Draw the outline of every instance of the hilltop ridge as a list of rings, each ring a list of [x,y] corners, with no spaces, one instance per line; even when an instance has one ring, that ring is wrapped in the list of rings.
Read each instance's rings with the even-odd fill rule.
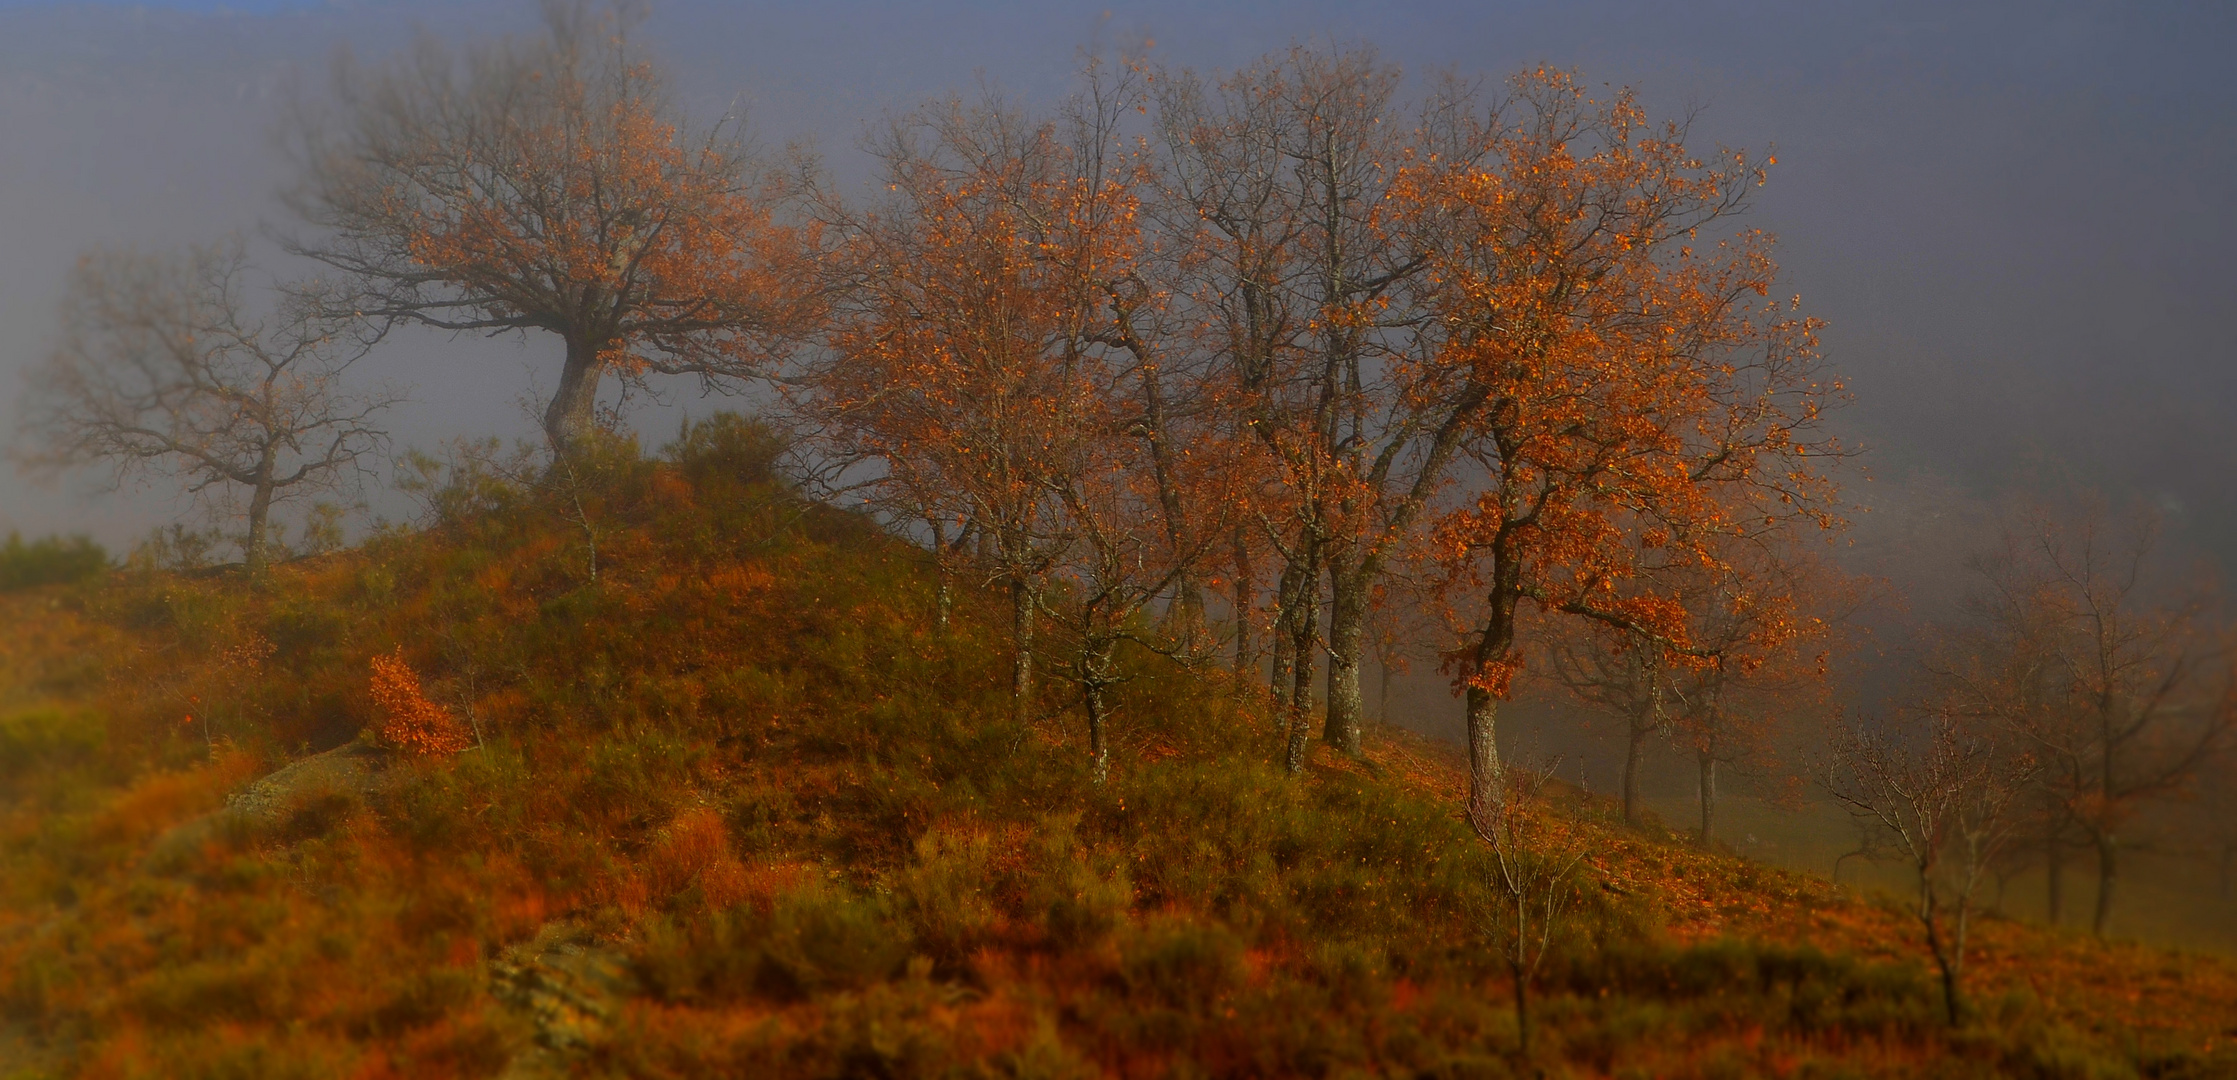
[[[1555,825],[1589,867],[1538,976],[1534,1047],[1520,1053],[1505,968],[1492,945],[1487,853],[1460,812],[1464,775],[1447,749],[1391,729],[1372,731],[1357,761],[1321,751],[1297,778],[1280,768],[1281,738],[1258,689],[1142,651],[1124,657],[1109,780],[1094,782],[1081,722],[1060,683],[1047,684],[1032,722],[1011,720],[1004,610],[963,583],[943,630],[931,560],[862,517],[807,500],[779,480],[769,433],[731,417],[701,423],[656,459],[610,444],[569,484],[521,482],[465,456],[440,477],[421,528],[383,530],[358,548],[278,566],[262,586],[222,573],[113,572],[100,581],[0,596],[0,1076],[1684,1076],[2216,1076],[2237,1074],[2237,972],[2226,961],[1984,919],[1975,933],[1968,1023],[1949,1028],[1909,916],[1892,902],[1624,826],[1594,797],[1558,790]],[[417,755],[379,737],[393,721],[370,689],[378,657],[397,658],[467,747]]]

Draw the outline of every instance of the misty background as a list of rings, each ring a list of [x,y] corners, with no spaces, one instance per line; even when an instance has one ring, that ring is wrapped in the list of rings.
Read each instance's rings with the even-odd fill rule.
[[[1836,423],[1870,473],[1850,479],[1856,568],[1888,576],[1925,608],[1960,584],[1959,563],[1999,504],[2079,484],[2160,508],[2173,540],[2226,567],[2237,553],[2237,447],[2222,432],[2237,397],[2230,318],[2237,303],[2237,67],[2237,10],[2213,5],[1866,5],[1571,3],[1259,4],[734,4],[664,0],[635,32],[670,69],[687,113],[701,122],[736,109],[760,145],[813,144],[844,190],[858,188],[870,165],[856,145],[870,124],[933,97],[995,85],[1025,103],[1052,101],[1067,89],[1083,50],[1142,49],[1163,63],[1225,70],[1294,43],[1370,43],[1413,76],[1446,67],[1491,81],[1540,63],[1576,70],[1589,82],[1634,86],[1657,117],[1699,110],[1695,143],[1775,148],[1780,162],[1749,223],[1778,234],[1785,283],[1828,323],[1823,350],[1855,395]],[[166,249],[290,225],[276,195],[289,176],[275,133],[291,93],[323,91],[337,49],[379,61],[423,29],[455,41],[534,31],[538,16],[529,0],[209,5],[0,4],[0,390],[11,399],[51,344],[65,271],[90,246]],[[421,331],[380,350],[359,374],[406,384],[415,400],[392,416],[398,446],[430,446],[455,435],[533,435],[519,398],[556,377],[556,341],[446,337]],[[92,475],[44,487],[10,471],[0,477],[0,531],[89,533],[116,551],[180,511],[161,487],[105,493]],[[720,408],[680,381],[632,416],[653,443],[675,430],[676,411]],[[375,512],[405,512],[375,492]]]

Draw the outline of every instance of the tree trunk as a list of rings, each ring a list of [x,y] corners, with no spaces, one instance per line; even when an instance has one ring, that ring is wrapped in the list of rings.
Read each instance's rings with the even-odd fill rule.
[[[1100,786],[1106,781],[1108,773],[1109,750],[1107,734],[1107,717],[1104,699],[1104,688],[1099,679],[1092,676],[1083,684],[1083,696],[1089,724],[1092,781]]]
[[[1233,533],[1233,552],[1234,571],[1231,602],[1235,629],[1234,673],[1247,678],[1255,674],[1259,659],[1256,653],[1251,620],[1256,600],[1256,582],[1250,554],[1247,535],[1243,527],[1238,526]]]
[[[595,427],[596,398],[603,375],[604,361],[600,354],[606,342],[583,336],[568,336],[566,340],[566,357],[559,384],[545,412],[543,420],[544,432],[555,454],[567,454],[578,448]]]
[[[1034,682],[1033,657],[1034,632],[1036,619],[1036,598],[1030,585],[1022,579],[1012,579],[1011,594],[1013,606],[1013,636],[1015,652],[1013,670],[1013,719],[1021,725],[1032,720],[1031,702]]]
[[[1367,575],[1343,561],[1333,561],[1331,568],[1332,603],[1328,640],[1329,663],[1324,740],[1347,756],[1358,757],[1362,751],[1363,705],[1360,683],[1360,665],[1367,610]]]
[[[1271,686],[1277,704],[1286,709],[1292,698],[1292,691],[1295,681],[1295,622],[1300,615],[1297,583],[1301,573],[1298,566],[1293,562],[1285,566],[1278,585],[1276,618],[1272,646]]]
[[[1288,742],[1284,766],[1293,774],[1302,772],[1308,755],[1310,739],[1309,725],[1312,700],[1312,682],[1316,667],[1314,646],[1317,639],[1317,590],[1318,568],[1309,561],[1299,575],[1290,649],[1293,677],[1289,705]]]
[[[1638,773],[1644,741],[1652,729],[1635,726],[1631,728],[1622,780],[1622,804],[1624,821],[1628,824],[1637,824],[1638,794]]]
[[[1920,872],[1920,894],[1919,915],[1924,924],[1930,952],[1937,964],[1943,985],[1948,1022],[1953,1028],[1959,1024],[1961,1010],[1956,969],[1939,929],[1939,916],[1928,868],[1921,867]]]
[[[936,630],[943,638],[947,635],[950,625],[952,610],[952,575],[949,563],[950,553],[945,531],[936,515],[928,515],[928,525],[931,529],[937,577],[936,610]]]
[[[1470,766],[1470,791],[1471,805],[1501,798],[1501,761],[1496,744],[1497,698],[1481,687],[1469,686],[1465,692],[1465,712]]]
[[[2118,878],[2118,840],[2111,833],[2098,835],[2096,845],[2098,856],[2098,891],[2093,913],[2092,934],[2101,939],[2105,936]]]
[[[244,546],[244,571],[252,578],[261,578],[269,562],[268,518],[275,488],[271,480],[272,453],[267,452],[259,481],[254,487],[248,511],[247,533]]]
[[[1700,844],[1705,849],[1710,849],[1714,842],[1714,814],[1716,799],[1716,760],[1708,751],[1702,751],[1697,754],[1700,812]]]

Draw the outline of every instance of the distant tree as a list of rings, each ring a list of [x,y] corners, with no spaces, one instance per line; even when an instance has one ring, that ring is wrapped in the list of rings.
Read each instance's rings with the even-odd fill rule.
[[[1679,634],[1667,637],[1635,627],[1589,619],[1549,619],[1542,636],[1549,677],[1577,700],[1621,721],[1627,749],[1622,784],[1625,819],[1634,822],[1639,807],[1638,780],[1644,751],[1651,736],[1666,736],[1692,755],[1697,769],[1701,843],[1714,843],[1720,766],[1769,763],[1776,738],[1811,712],[1825,707],[1827,664],[1833,626],[1853,591],[1841,577],[1792,543],[1794,536],[1775,533],[1711,545],[1714,561],[1644,569],[1614,593],[1668,596],[1682,611]]]
[[[2011,753],[1952,715],[1925,716],[1921,731],[1884,732],[1853,725],[1840,731],[1819,779],[1826,790],[1886,845],[1880,850],[1899,853],[1916,873],[1917,897],[1914,909],[1942,979],[1949,1024],[1960,1024],[1963,1008],[1961,981],[1972,906],[1981,882],[2022,825],[2018,807],[2037,766],[2029,756]]]
[[[294,250],[344,272],[355,288],[334,302],[368,318],[462,332],[544,331],[562,339],[565,357],[542,423],[551,447],[563,452],[594,428],[597,391],[605,375],[692,374],[710,380],[762,373],[776,349],[813,319],[816,279],[809,256],[814,234],[778,225],[768,208],[779,184],[759,174],[724,126],[687,136],[657,73],[612,20],[592,17],[582,5],[555,1],[545,5],[547,33],[533,42],[504,41],[455,57],[425,36],[409,58],[368,75],[339,67],[333,111],[308,109],[295,128],[303,178],[289,198],[312,231],[291,241]]]
[[[2237,687],[2221,637],[2206,625],[2210,597],[2196,584],[2154,582],[2154,531],[2148,520],[2125,532],[2111,525],[2101,507],[2066,514],[2034,513],[2008,531],[2001,547],[1974,562],[1983,587],[1970,601],[1972,624],[1954,636],[1948,653],[1935,662],[1953,707],[2002,725],[2038,759],[2053,882],[2065,838],[2075,835],[2097,855],[2097,891],[2091,929],[2102,937],[2118,892],[2121,856],[2145,806],[2185,792],[2237,729]]]
[[[165,258],[113,252],[88,255],[74,271],[62,309],[63,339],[44,365],[32,371],[18,461],[37,471],[99,464],[113,469],[119,480],[144,470],[177,476],[197,499],[245,494],[246,530],[240,544],[249,573],[261,573],[272,555],[271,511],[280,502],[328,491],[352,479],[363,458],[386,442],[376,416],[400,397],[389,391],[351,392],[342,385],[343,372],[374,345],[378,328],[331,311],[330,296],[314,284],[282,295],[265,316],[254,313],[246,254],[238,243]]]
[[[1447,655],[1465,698],[1472,777],[1481,791],[1497,791],[1496,714],[1522,664],[1518,615],[1525,602],[1555,618],[1580,617],[1661,640],[1671,650],[1700,656],[1711,644],[1691,641],[1683,595],[1634,581],[1646,567],[1694,564],[1714,578],[1722,568],[1717,546],[1786,527],[1833,528],[1832,486],[1818,461],[1835,451],[1819,424],[1840,383],[1825,376],[1816,352],[1815,323],[1769,295],[1777,277],[1766,236],[1746,230],[1715,244],[1699,238],[1743,205],[1763,166],[1735,154],[1702,161],[1684,148],[1681,126],[1650,126],[1628,92],[1600,102],[1567,76],[1541,71],[1516,81],[1517,102],[1491,133],[1497,144],[1483,168],[1420,167],[1397,186],[1394,199],[1420,236],[1435,337],[1404,359],[1419,369],[1408,378],[1424,387],[1473,386],[1483,405],[1462,417],[1462,486],[1436,525],[1433,548],[1457,612],[1466,612],[1465,645]]]

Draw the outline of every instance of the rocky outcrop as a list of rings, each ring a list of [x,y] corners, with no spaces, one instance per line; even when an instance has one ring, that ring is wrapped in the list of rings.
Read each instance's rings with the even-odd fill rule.
[[[636,990],[636,982],[620,952],[601,946],[582,928],[563,921],[547,924],[533,940],[508,948],[490,964],[490,993],[524,1021],[533,1033],[531,1045],[515,1057],[503,1075],[506,1080],[568,1076],[572,1060],[602,1039],[624,1000]]]

